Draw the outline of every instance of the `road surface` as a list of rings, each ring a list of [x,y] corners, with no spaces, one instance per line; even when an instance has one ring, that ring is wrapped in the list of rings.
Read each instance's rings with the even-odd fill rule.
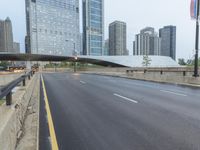
[[[81,74],[59,73],[45,73],[43,76],[52,117],[57,143],[60,150],[200,150],[200,90],[196,88],[156,83],[119,78],[104,76]],[[45,105],[43,91],[41,87],[40,139],[40,149],[50,149],[52,141],[50,137],[45,110]]]

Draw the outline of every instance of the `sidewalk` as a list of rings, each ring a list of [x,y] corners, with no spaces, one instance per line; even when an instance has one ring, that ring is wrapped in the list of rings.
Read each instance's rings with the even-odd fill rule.
[[[22,127],[23,127],[25,115],[27,110],[28,105],[32,96],[34,87],[36,87],[35,85],[37,78],[37,77],[35,74],[31,80],[27,80],[27,83],[25,87],[20,86],[17,90],[13,95],[13,99],[12,104],[11,106],[6,106],[4,102],[4,104],[0,106],[0,150],[12,150],[16,149],[16,144],[17,142],[21,137],[23,133]]]

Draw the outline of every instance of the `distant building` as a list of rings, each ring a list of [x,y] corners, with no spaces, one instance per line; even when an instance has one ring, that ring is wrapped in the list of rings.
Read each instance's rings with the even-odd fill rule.
[[[25,36],[25,53],[31,53],[30,44],[29,36]]]
[[[105,39],[104,46],[104,51],[103,55],[106,56],[110,55],[109,54],[109,39],[107,39],[106,41]]]
[[[135,49],[136,44],[135,46],[135,41],[133,41],[133,55],[137,55],[136,48]]]
[[[118,21],[116,21],[112,23],[109,26],[109,55],[119,55],[117,56],[123,55],[127,55],[127,34],[126,23],[124,22]]]
[[[124,55],[129,55],[129,50],[127,48]]]
[[[165,26],[165,27],[160,29],[159,32],[159,37],[162,39],[161,44],[161,55],[164,56],[168,56],[175,60],[176,60],[176,26]]]
[[[84,34],[80,33],[80,55],[83,55],[83,35]]]
[[[155,28],[149,27],[147,27],[143,29],[140,32],[140,34],[137,34],[135,37],[135,41],[133,43],[133,55],[160,55],[161,44],[161,40],[158,36],[154,29]]]
[[[16,53],[20,53],[20,43],[14,42],[13,45],[13,52]]]
[[[98,56],[103,55],[104,31],[104,0],[83,0],[83,5],[82,3],[83,9],[83,55],[89,55]]]
[[[80,52],[80,47],[79,14],[79,0],[26,0],[26,21],[27,27],[26,48],[26,52],[34,54],[43,54],[60,55],[69,56],[74,55],[75,51]]]
[[[13,53],[13,38],[12,25],[11,21],[9,17],[8,16],[4,22],[4,20],[0,20],[0,52],[4,52]]]

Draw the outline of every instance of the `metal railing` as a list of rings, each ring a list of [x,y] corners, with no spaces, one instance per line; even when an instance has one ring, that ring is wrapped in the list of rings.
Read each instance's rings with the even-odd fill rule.
[[[21,83],[22,83],[23,86],[26,86],[26,79],[28,78],[29,81],[31,78],[35,73],[35,71],[31,71],[29,72],[24,75],[23,75],[15,80],[11,82],[2,88],[0,90],[0,99],[4,98],[5,96],[6,98],[6,105],[8,106],[12,104],[12,90]]]

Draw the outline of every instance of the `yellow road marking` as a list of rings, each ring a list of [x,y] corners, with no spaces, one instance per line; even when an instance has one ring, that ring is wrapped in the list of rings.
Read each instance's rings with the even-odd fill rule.
[[[51,114],[51,110],[50,109],[47,95],[45,86],[43,78],[43,76],[41,76],[42,80],[43,91],[44,93],[45,105],[47,113],[48,123],[49,129],[51,140],[51,142],[52,150],[59,150],[56,137],[54,126]]]

